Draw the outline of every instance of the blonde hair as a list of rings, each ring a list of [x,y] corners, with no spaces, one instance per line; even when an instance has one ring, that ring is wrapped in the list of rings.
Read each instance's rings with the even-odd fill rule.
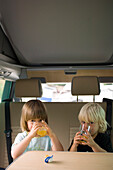
[[[20,124],[22,131],[30,131],[28,130],[27,121],[30,120],[35,119],[39,119],[43,120],[47,123],[48,123],[48,119],[47,112],[45,105],[39,100],[30,100],[24,104],[22,108],[21,118],[20,120]]]
[[[107,129],[107,121],[105,119],[105,112],[104,110],[99,104],[95,103],[88,103],[86,104],[82,107],[78,116],[79,121],[82,122],[80,121],[85,121],[87,123],[92,122],[96,123],[94,122],[97,122],[99,126],[99,131],[97,132],[104,133]]]

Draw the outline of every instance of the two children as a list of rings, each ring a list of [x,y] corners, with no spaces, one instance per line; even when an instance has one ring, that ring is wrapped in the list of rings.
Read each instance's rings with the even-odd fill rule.
[[[56,151],[62,151],[64,150],[62,145],[57,137],[48,125],[48,119],[47,112],[45,106],[41,101],[37,100],[31,100],[24,104],[24,105],[22,109],[21,122],[20,120],[21,126],[21,128],[23,132],[18,134],[12,146],[12,150],[11,152],[13,159],[14,159],[21,155],[22,153],[33,150],[40,150],[47,151],[51,150]],[[84,130],[86,133],[81,134],[81,132],[77,132],[68,150],[70,151],[87,152],[87,151],[92,152],[112,152],[112,147],[110,139],[104,132],[106,131],[107,127],[107,123],[105,119],[105,112],[101,106],[99,104],[95,103],[86,103],[82,108],[79,114],[79,120],[81,124],[81,126],[84,126]],[[41,127],[45,128],[47,132],[46,136],[42,137],[41,138],[37,132]],[[90,127],[90,133],[88,130],[89,125]]]

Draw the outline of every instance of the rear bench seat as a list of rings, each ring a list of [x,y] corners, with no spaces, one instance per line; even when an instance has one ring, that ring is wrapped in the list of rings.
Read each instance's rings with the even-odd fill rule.
[[[66,152],[74,135],[79,128],[78,114],[81,108],[85,103],[83,102],[56,102],[48,103],[49,102],[45,103],[46,106],[48,111],[49,125],[56,134],[60,140],[63,145]],[[20,125],[20,123],[21,109],[24,103],[25,102],[11,102],[10,105],[11,122],[12,134],[12,142],[13,142],[17,134],[17,133],[21,132]],[[1,149],[0,160],[0,166],[2,167],[6,167],[8,166],[8,162],[6,150],[6,141],[4,132],[3,132],[5,128],[5,119],[4,114],[5,110],[4,107],[4,103],[1,103],[0,106],[1,119],[0,120],[0,145]],[[19,97],[25,97],[26,89],[25,80],[22,80],[19,82],[18,80],[15,90],[15,94]],[[30,87],[30,92],[30,94],[33,89],[34,91],[33,85],[33,81],[31,86],[31,79],[27,82],[27,97],[31,97],[32,95],[30,96],[28,96],[28,87]],[[33,96],[38,97],[37,95],[41,91],[41,87],[37,89],[35,88],[35,94],[33,93]],[[106,112],[106,103],[104,102],[99,104],[105,109]],[[18,83],[20,84],[24,82],[24,86],[18,85]],[[21,94],[21,88],[24,89],[22,93],[24,94]],[[39,81],[37,84],[39,85]],[[36,83],[35,81],[34,85]],[[74,88],[74,86],[71,87]],[[38,91],[38,93],[37,93],[36,91]],[[29,85],[30,82],[30,86]]]

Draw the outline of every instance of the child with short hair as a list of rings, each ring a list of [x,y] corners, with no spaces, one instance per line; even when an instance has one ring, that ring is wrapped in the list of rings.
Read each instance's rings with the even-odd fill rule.
[[[74,139],[73,139],[71,144],[68,150],[70,151],[87,152],[112,152],[112,146],[110,138],[105,132],[107,129],[107,123],[105,119],[105,112],[104,110],[99,104],[95,103],[87,103],[82,107],[78,116],[80,123],[83,128],[83,131],[85,131],[85,133],[81,134],[81,132],[77,132],[75,135]],[[88,127],[90,126],[90,131],[88,131]]]
[[[21,154],[26,152],[29,151],[38,150],[47,151],[51,150],[56,151],[62,151],[64,150],[62,145],[59,140],[55,134],[48,125],[48,118],[46,108],[44,104],[39,100],[30,100],[23,105],[22,111],[21,118],[20,122],[21,128],[23,132],[18,134],[16,137],[11,150],[11,154],[13,158],[14,159],[21,155]],[[38,133],[38,132],[42,127],[45,128],[46,133],[44,137],[43,135],[42,138]]]

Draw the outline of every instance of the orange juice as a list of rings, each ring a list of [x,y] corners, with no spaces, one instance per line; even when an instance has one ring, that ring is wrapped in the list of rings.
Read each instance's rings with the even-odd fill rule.
[[[82,139],[81,141],[80,139],[80,143],[86,143],[85,138],[86,139],[88,138],[84,136],[83,138],[84,138],[84,140]]]
[[[83,135],[84,141],[83,139],[79,141],[81,142],[79,143],[85,143],[86,142],[85,139],[87,139],[87,137],[85,135],[84,137],[83,134],[87,135],[87,133],[84,129],[84,125],[83,123],[82,129],[80,134],[82,137]],[[87,129],[89,133],[90,131],[90,126],[88,124],[88,128]]]
[[[43,137],[47,135],[47,131],[45,127],[41,127],[37,132],[37,134],[41,137]]]

